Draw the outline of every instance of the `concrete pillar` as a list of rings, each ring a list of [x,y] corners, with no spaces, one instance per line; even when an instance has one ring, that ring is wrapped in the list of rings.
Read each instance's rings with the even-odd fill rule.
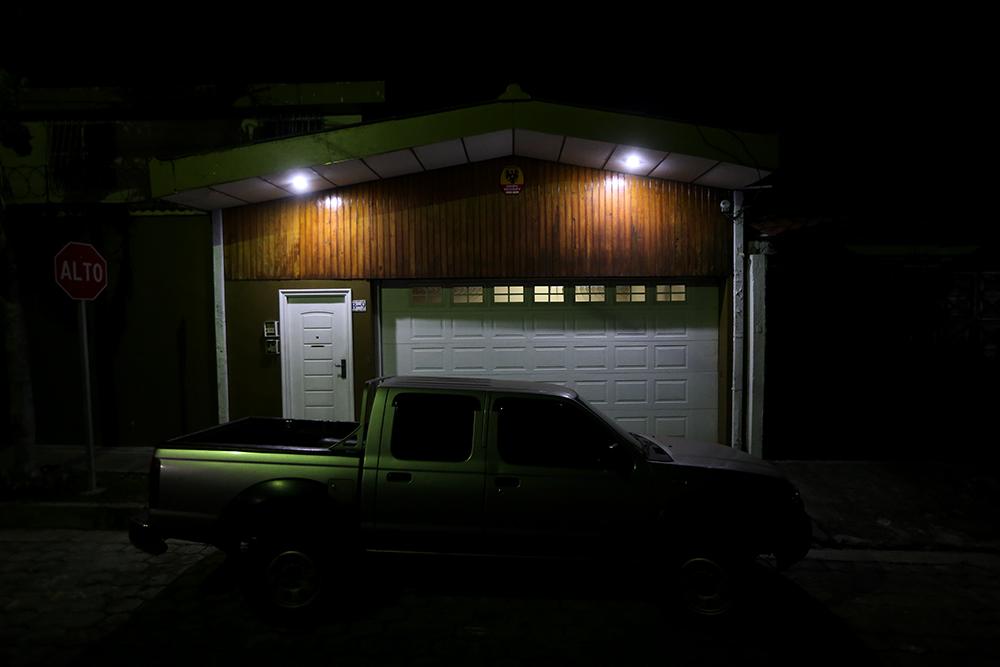
[[[766,334],[766,282],[767,256],[772,250],[767,242],[751,244],[749,262],[748,310],[747,371],[749,381],[747,393],[747,452],[759,458],[763,457],[762,434],[764,407],[764,381]]]
[[[740,450],[744,450],[744,433],[743,429],[744,411],[744,305],[745,301],[744,278],[745,246],[744,248],[743,197],[741,192],[734,192],[732,216],[733,224],[733,251],[732,312],[732,365],[730,446]]]
[[[228,366],[226,328],[224,260],[223,225],[222,210],[216,209],[211,212],[213,245],[213,274],[216,364],[218,417],[219,423],[226,423],[229,419]]]

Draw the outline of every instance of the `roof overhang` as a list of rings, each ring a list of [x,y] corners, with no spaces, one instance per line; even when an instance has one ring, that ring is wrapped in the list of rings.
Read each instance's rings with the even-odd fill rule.
[[[646,117],[526,100],[499,102],[414,117],[377,122],[169,160],[150,161],[151,195],[206,211],[294,196],[290,183],[295,176],[305,176],[306,193],[508,156],[520,156],[733,190],[746,188],[770,173],[777,165],[777,139],[772,135],[735,131]]]

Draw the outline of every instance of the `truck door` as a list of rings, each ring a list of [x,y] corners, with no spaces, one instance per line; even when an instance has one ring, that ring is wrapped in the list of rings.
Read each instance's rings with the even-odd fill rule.
[[[616,550],[629,546],[621,543],[635,536],[637,486],[630,471],[634,463],[627,443],[616,443],[620,436],[596,415],[572,401],[555,397],[498,396],[494,399],[490,414],[485,514],[487,537],[492,547],[499,551],[527,555],[546,555],[550,554],[591,556],[603,550]]]
[[[375,547],[448,552],[470,552],[478,550],[482,531],[485,460],[482,444],[483,430],[483,410],[479,395],[471,393],[395,389],[388,394],[378,461],[375,506]]]

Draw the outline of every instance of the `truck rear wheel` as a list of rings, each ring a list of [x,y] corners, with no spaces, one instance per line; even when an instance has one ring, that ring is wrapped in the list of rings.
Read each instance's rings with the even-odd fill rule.
[[[302,610],[316,603],[322,592],[324,581],[324,565],[311,548],[304,549],[300,546],[286,545],[271,550],[265,557],[263,576],[264,592],[270,605],[277,609],[291,611]]]
[[[253,540],[248,546],[246,556],[245,586],[252,600],[267,615],[278,621],[295,620],[315,615],[324,600],[327,585],[329,561],[328,551],[319,544],[303,539],[271,537]]]

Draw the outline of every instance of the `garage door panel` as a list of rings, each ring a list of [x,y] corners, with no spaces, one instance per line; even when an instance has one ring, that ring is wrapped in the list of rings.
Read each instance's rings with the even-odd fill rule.
[[[488,370],[486,362],[487,354],[487,347],[479,346],[481,347],[457,347],[452,350],[453,365],[455,370],[464,371],[484,371]]]
[[[597,370],[608,370],[608,347],[604,345],[590,346],[586,346],[576,345],[572,349],[573,366],[574,370],[592,371]]]
[[[687,346],[678,344],[676,345],[656,345],[653,352],[654,356],[654,368],[659,370],[664,369],[687,369]]]
[[[531,324],[528,318],[511,313],[504,316],[493,315],[492,324],[492,337],[499,339],[513,339],[526,340],[530,337]]]
[[[443,373],[448,367],[445,358],[446,356],[444,347],[438,347],[434,348],[411,348],[409,370],[413,372],[432,372]]]
[[[633,431],[716,440],[718,427],[718,289],[709,287],[689,288],[685,302],[532,303],[493,303],[488,289],[485,304],[449,304],[451,290],[445,289],[443,304],[413,304],[406,289],[383,289],[383,369],[385,373],[494,377],[551,382],[572,388],[593,406]]]
[[[707,341],[693,341],[681,344],[665,344],[655,345],[653,349],[653,368],[657,370],[668,370],[713,371],[717,368],[718,352],[717,344]]]
[[[554,313],[541,311],[532,313],[532,330],[535,338],[564,338],[568,337],[567,319],[564,313]],[[557,304],[550,307],[561,309],[565,307],[563,304]],[[542,308],[537,303],[535,308]]]
[[[681,415],[665,415],[656,417],[653,432],[658,437],[687,437],[687,416]]]
[[[660,339],[667,338],[672,339],[718,341],[719,337],[718,328],[718,312],[699,308],[679,307],[672,304],[663,305],[653,316],[652,337]]]
[[[717,441],[717,431],[718,409],[707,409],[693,412],[693,417],[689,419],[687,431],[685,437],[696,440],[700,440],[712,442]]]
[[[452,320],[452,330],[454,339],[484,339],[488,337],[487,325],[482,319],[470,319],[462,318]]]
[[[493,366],[494,370],[502,371],[524,371],[528,370],[527,364],[528,360],[528,349],[524,346],[504,347],[494,346],[492,357],[494,361]]]
[[[650,419],[645,416],[627,416],[625,417],[615,417],[614,420],[628,432],[645,433],[650,433],[649,425]]]
[[[599,408],[608,405],[610,402],[608,397],[609,383],[607,380],[580,380],[575,383],[575,390],[587,401],[592,405]]]
[[[715,371],[707,372],[688,373],[681,377],[670,377],[653,380],[653,393],[654,407],[661,408],[681,408],[700,409],[715,408],[718,400],[717,394],[718,380]]]
[[[614,321],[614,325],[613,334],[615,338],[621,338],[646,337],[650,334],[647,314],[642,312],[633,311],[625,314],[616,314]],[[623,309],[628,305],[622,305]]]
[[[718,347],[717,342],[705,341],[693,341],[688,344],[688,369],[692,371],[716,371],[718,366]]]
[[[673,404],[686,404],[688,400],[688,378],[654,380],[654,393],[655,401],[658,405]]]
[[[649,350],[647,345],[616,345],[614,349],[614,370],[627,370],[636,369],[647,370],[649,367]]]
[[[659,338],[685,338],[687,335],[687,325],[683,320],[679,320],[677,313],[656,313],[655,318],[654,335]]]
[[[607,321],[601,316],[597,314],[586,313],[573,315],[573,336],[577,338],[603,338],[607,336]]]
[[[410,330],[409,337],[415,340],[425,340],[429,339],[444,340],[450,323],[447,319],[414,318],[410,320]]]
[[[632,379],[628,380],[616,380],[613,384],[614,406],[629,406],[638,404],[646,407],[649,402],[648,381],[645,379]]]
[[[536,345],[534,349],[534,360],[533,369],[539,371],[567,371],[569,366],[570,350],[566,345],[550,346],[538,346]]]

